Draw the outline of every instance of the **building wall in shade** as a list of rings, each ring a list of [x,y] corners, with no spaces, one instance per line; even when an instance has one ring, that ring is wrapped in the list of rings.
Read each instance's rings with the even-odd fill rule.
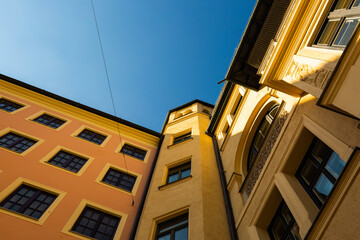
[[[2,136],[10,131],[39,141],[23,153],[17,153],[0,146],[0,177],[1,201],[18,186],[22,183],[58,194],[56,205],[52,204],[43,216],[47,215],[45,221],[42,217],[38,220],[0,208],[0,230],[2,238],[7,239],[57,239],[89,239],[78,234],[69,231],[80,213],[86,205],[94,207],[121,218],[115,239],[128,239],[130,234],[145,186],[150,173],[150,167],[153,162],[159,139],[159,135],[153,135],[119,122],[121,140],[118,133],[116,122],[112,120],[19,86],[0,79],[0,97],[24,106],[16,111],[10,112],[0,110],[0,132]],[[89,159],[79,172],[75,173],[47,163],[60,149],[64,150]],[[131,192],[101,182],[109,166],[136,177],[135,184]],[[32,121],[43,113],[45,113],[66,121],[63,125],[56,129]],[[106,136],[105,141],[100,145],[83,139],[76,136],[85,128]],[[119,153],[123,144],[125,143],[146,151],[146,157],[142,160]]]

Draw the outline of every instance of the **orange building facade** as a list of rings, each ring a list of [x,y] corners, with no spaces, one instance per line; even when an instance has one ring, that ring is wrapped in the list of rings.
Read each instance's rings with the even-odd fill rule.
[[[87,239],[91,238],[104,239],[129,239],[146,185],[157,150],[161,134],[36,88],[1,75],[0,86],[0,225],[1,239]]]

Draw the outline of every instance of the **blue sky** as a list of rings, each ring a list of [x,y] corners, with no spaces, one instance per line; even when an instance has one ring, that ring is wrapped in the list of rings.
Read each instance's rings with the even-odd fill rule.
[[[191,100],[198,99],[214,104],[223,84],[217,84],[225,75],[253,8],[256,0],[133,0],[129,1],[117,0],[93,0],[96,12],[116,108],[117,116],[156,131],[160,131],[168,111]],[[0,73],[108,113],[114,114],[99,46],[90,0],[0,0],[0,28],[2,32],[0,39]]]

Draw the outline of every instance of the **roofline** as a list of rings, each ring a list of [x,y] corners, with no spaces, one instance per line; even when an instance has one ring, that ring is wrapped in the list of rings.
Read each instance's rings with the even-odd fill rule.
[[[194,99],[196,100],[193,100],[180,106],[179,106],[168,111],[165,121],[161,130],[161,134],[163,134],[163,132],[167,123],[169,119],[170,113],[171,113],[192,105],[195,103],[199,103],[206,106],[213,108],[215,107],[214,105],[200,100],[198,99]]]
[[[7,76],[2,74],[0,74],[0,79],[2,80],[21,87],[35,92],[54,99],[73,106],[80,109],[87,111],[100,116],[111,120],[130,127],[160,138],[161,134],[161,133],[155,131],[141,126],[128,121],[113,115],[104,112],[85,105],[66,98],[62,97],[58,95],[47,91],[36,87],[18,80]]]

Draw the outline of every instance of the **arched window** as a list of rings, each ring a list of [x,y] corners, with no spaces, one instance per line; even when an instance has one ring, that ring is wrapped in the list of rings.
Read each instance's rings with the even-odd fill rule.
[[[256,131],[251,144],[250,149],[248,156],[247,170],[249,171],[255,160],[259,151],[262,146],[271,126],[278,112],[280,105],[276,104],[270,108],[261,121]]]

